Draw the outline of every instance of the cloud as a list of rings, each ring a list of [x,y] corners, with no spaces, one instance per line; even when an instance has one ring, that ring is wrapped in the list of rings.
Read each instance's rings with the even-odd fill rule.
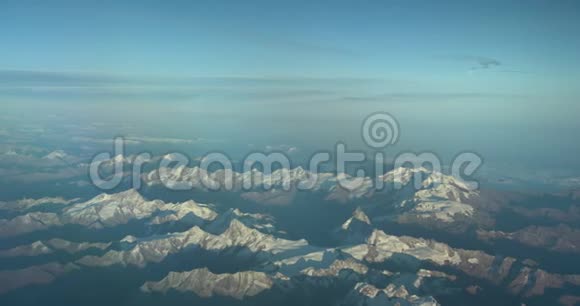
[[[98,138],[82,136],[74,136],[70,139],[75,142],[83,142],[102,145],[111,145],[115,142],[113,138]],[[127,145],[136,145],[141,143],[142,142],[126,139],[124,139],[124,144]]]
[[[282,152],[288,154],[296,153],[300,150],[295,146],[284,144],[280,144],[278,145],[268,145],[265,147],[265,151],[268,152]]]
[[[497,60],[492,58],[480,57],[473,57],[473,60],[477,62],[479,64],[479,68],[483,69],[487,69],[492,67],[501,66],[501,62]]]
[[[476,101],[482,99],[492,100],[500,98],[508,98],[512,99],[517,98],[525,99],[525,95],[498,93],[470,92],[443,93],[435,92],[412,92],[406,93],[387,93],[374,95],[360,96],[346,96],[342,98],[342,102],[361,102],[359,103],[367,102],[371,103],[375,102],[391,102],[395,103],[399,102],[408,103],[426,102],[431,103],[435,101],[453,101],[458,100],[463,102],[468,101]]]
[[[501,66],[503,64],[499,60],[492,58],[483,56],[471,55],[446,55],[442,56],[438,56],[435,58],[451,61],[466,62],[476,65],[472,67],[471,70],[484,69],[488,69]]]
[[[62,89],[105,88],[127,89],[166,88],[194,88],[202,90],[212,88],[221,90],[240,86],[245,87],[260,85],[280,86],[289,85],[328,84],[362,82],[377,81],[377,79],[371,78],[333,77],[297,77],[275,76],[262,77],[250,76],[213,76],[209,77],[201,76],[182,76],[178,77],[145,75],[128,75],[83,72],[41,71],[11,70],[0,70],[0,88],[41,88]]]
[[[289,99],[307,99],[311,97],[331,95],[335,90],[369,85],[381,80],[370,78],[342,77],[295,77],[273,76],[265,77],[243,76],[189,77],[168,77],[106,74],[98,73],[64,72],[54,71],[50,72],[36,71],[0,70],[0,96],[37,100],[45,102],[50,101],[76,101],[80,99],[89,99],[97,101],[120,101],[124,103],[129,101],[146,102],[169,101],[198,101],[204,97],[224,97],[235,96],[239,100],[268,100],[284,98]]]
[[[198,137],[191,139],[176,138],[164,137],[158,137],[136,136],[127,136],[123,138],[125,145],[137,145],[146,143],[167,144],[193,144],[205,141],[203,139]],[[98,144],[105,144],[109,145],[113,144],[114,140],[113,138],[108,139],[106,138],[97,138],[81,136],[75,136],[71,139],[76,142],[84,142]]]
[[[3,87],[8,86],[21,86],[25,85],[34,86],[61,86],[65,84],[68,86],[84,86],[89,85],[93,86],[98,85],[111,85],[129,82],[129,79],[120,77],[118,76],[94,73],[63,72],[57,71],[40,71],[18,70],[0,70],[0,83]]]
[[[193,144],[202,141],[202,139],[201,138],[189,139],[173,138],[159,137],[139,137],[129,136],[124,139],[131,141],[141,142],[148,143],[156,143],[177,144]]]

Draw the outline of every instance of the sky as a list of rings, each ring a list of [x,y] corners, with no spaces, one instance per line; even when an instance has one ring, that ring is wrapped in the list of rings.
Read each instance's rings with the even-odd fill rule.
[[[580,4],[576,1],[173,1],[19,1],[1,0],[0,5],[0,108],[6,114],[35,118],[67,116],[90,121],[117,120],[164,127],[168,131],[187,130],[196,135],[210,133],[203,128],[209,125],[219,126],[213,132],[222,135],[260,131],[271,138],[284,137],[331,143],[339,137],[350,140],[358,137],[360,122],[368,113],[386,111],[394,115],[402,125],[401,149],[417,151],[430,150],[451,155],[460,150],[477,150],[500,164],[520,163],[526,165],[559,163],[560,168],[575,162],[580,145],[573,131],[579,128],[580,68]]]
[[[461,1],[282,1],[173,1],[169,4],[165,1],[58,1],[3,1],[0,13],[0,34],[2,38],[0,53],[0,69],[58,74],[44,76],[57,78],[61,73],[115,76],[136,78],[149,77],[179,78],[198,77],[301,78],[370,78],[403,83],[401,91],[419,90],[444,93],[451,92],[498,94],[548,94],[565,96],[579,94],[574,85],[578,80],[580,5],[575,1],[488,1],[476,3]]]
[[[1,65],[4,69],[54,71],[91,72],[177,76],[241,76],[394,77],[445,79],[455,77],[463,65],[469,68],[492,68],[499,65],[498,73],[547,73],[574,76],[580,42],[577,35],[579,23],[577,1],[488,1],[477,3],[462,1],[292,1],[173,1],[169,4],[165,1],[58,1],[3,1],[0,22],[3,41]]]

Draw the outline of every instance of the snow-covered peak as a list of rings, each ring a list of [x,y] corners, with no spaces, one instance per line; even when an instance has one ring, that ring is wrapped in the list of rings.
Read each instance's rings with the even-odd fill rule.
[[[138,238],[132,235],[129,235],[125,236],[122,240],[121,238],[120,242],[132,243],[136,243],[134,242],[138,241]]]
[[[392,184],[396,187],[400,188],[409,184],[411,184],[417,189],[427,189],[434,188],[440,185],[445,185],[451,187],[457,188],[463,191],[467,191],[471,190],[470,186],[462,180],[451,175],[442,174],[442,172],[429,170],[423,167],[415,168],[399,167],[388,172],[381,176],[384,182]],[[417,180],[419,185],[415,185]]]
[[[134,188],[129,190],[113,194],[101,194],[85,202],[75,204],[63,210],[62,219],[65,223],[79,224],[94,228],[99,228],[127,223],[130,219],[141,219],[149,216],[161,206],[165,203],[159,200],[147,201]]]
[[[431,219],[441,221],[448,223],[456,221],[456,216],[471,218],[474,214],[474,208],[469,204],[480,196],[479,191],[470,189],[468,185],[460,179],[435,171],[431,171],[424,168],[397,168],[385,174],[383,177],[385,181],[393,184],[395,197],[396,201],[395,206],[402,210],[400,217],[405,220],[422,219]]]
[[[145,200],[141,194],[136,190],[132,188],[121,192],[109,194],[107,193],[103,193],[87,201],[86,203],[92,203],[90,204],[106,201],[119,201],[137,203],[144,202]]]
[[[348,230],[353,222],[353,221],[357,220],[355,221],[361,222],[365,224],[370,225],[371,223],[370,219],[360,207],[357,207],[357,208],[353,213],[352,217],[351,217],[346,221],[342,224],[341,228],[344,230]]]
[[[69,224],[79,225],[94,229],[98,229],[126,224],[132,220],[141,220],[151,218],[150,224],[159,224],[176,221],[183,221],[193,225],[211,221],[217,217],[217,213],[208,205],[197,203],[191,200],[183,203],[166,203],[160,200],[147,200],[133,188],[119,193],[109,194],[104,193],[84,202],[76,202],[55,213],[33,212],[7,220],[0,220],[0,224],[5,224],[0,230],[0,235],[14,235]],[[25,207],[37,204],[37,201],[23,202],[20,206]],[[58,201],[67,203],[77,200],[65,201]],[[4,206],[0,202],[0,207]]]
[[[350,305],[401,305],[424,306],[438,306],[439,304],[434,298],[429,296],[425,297],[421,297],[409,293],[408,289],[403,285],[388,284],[385,288],[379,288],[369,283],[359,281],[349,295],[348,300]]]
[[[233,219],[230,224],[229,228],[224,233],[220,235],[226,245],[237,246],[243,246],[248,248],[253,251],[265,251],[274,254],[282,253],[283,252],[308,246],[308,242],[303,239],[295,241],[288,240],[277,238],[271,235],[263,233],[255,229],[247,227],[247,226],[238,220]]]
[[[365,260],[371,262],[382,262],[388,259],[395,253],[400,253],[409,255],[421,260],[427,260],[441,265],[449,263],[457,264],[461,263],[461,259],[460,255],[447,245],[442,243],[432,241],[423,239],[401,236],[403,237],[389,235],[380,230],[374,230],[367,240],[365,244],[355,246],[342,250],[359,260]]]
[[[178,253],[195,246],[205,250],[219,252],[228,249],[244,248],[253,253],[266,253],[274,255],[288,251],[309,247],[306,240],[293,241],[279,238],[263,233],[248,227],[234,218],[226,231],[219,235],[214,235],[203,230],[197,226],[192,227],[188,231],[167,234],[150,239],[136,241],[132,238],[124,238],[126,242],[132,241],[135,243],[130,250],[113,250],[100,257],[94,256],[87,256],[80,259],[78,263],[89,266],[109,266],[117,264],[144,267],[151,262],[159,262],[169,255]]]
[[[303,263],[312,262],[322,262],[326,254],[330,253],[335,251],[331,249],[327,249],[325,250],[319,250],[312,252],[307,253],[303,255],[288,257],[290,258],[285,258],[278,261],[274,262],[275,265],[280,266],[289,266],[297,264],[299,262],[305,262]]]
[[[211,206],[205,204],[201,204],[191,200],[185,202],[181,203],[171,203],[163,204],[158,207],[158,210],[166,212],[160,216],[156,216],[151,222],[153,224],[159,224],[176,221],[180,221],[184,220],[187,216],[191,215],[196,217],[204,221],[212,221],[216,219],[218,215]],[[173,213],[166,213],[171,212]]]
[[[54,160],[62,160],[70,156],[64,151],[62,150],[57,150],[52,152],[42,157],[43,159]]]
[[[73,254],[94,248],[103,250],[109,247],[112,243],[107,243],[73,242],[57,238],[54,238],[46,241],[37,241],[27,245],[22,245],[6,250],[0,250],[0,257],[9,257],[36,256],[50,254],[59,251],[68,252],[66,253]]]
[[[367,266],[351,258],[344,260],[336,260],[327,268],[318,268],[310,267],[305,269],[301,271],[301,273],[310,276],[320,277],[329,276],[338,276],[341,271],[346,270],[351,270],[359,274],[363,275],[367,273],[369,269]]]
[[[176,169],[167,169],[167,171],[153,171],[143,176],[145,182],[149,185],[154,185],[169,181],[190,183],[193,188],[203,190],[220,188],[238,192],[250,187],[258,192],[259,187],[266,187],[285,191],[292,187],[298,186],[300,190],[328,192],[326,199],[344,202],[365,197],[371,197],[377,191],[384,191],[380,189],[375,189],[376,179],[371,177],[354,177],[344,173],[313,173],[300,167],[290,169],[284,168],[278,169],[269,174],[263,173],[255,168],[245,172],[237,172],[230,169],[221,169],[214,172],[209,172],[198,167],[189,168],[183,167]],[[460,199],[466,199],[476,195],[477,191],[472,191],[466,183],[457,178],[421,167],[417,168],[399,167],[378,177],[386,187],[386,191],[404,195],[404,200],[422,190],[421,197],[441,197],[453,201],[461,202]],[[263,194],[268,198],[273,195]],[[160,180],[159,175],[163,176]]]
[[[207,267],[186,272],[171,272],[159,282],[146,282],[141,288],[142,291],[147,293],[156,292],[166,292],[170,290],[175,290],[181,292],[192,292],[201,297],[208,298],[215,295],[231,297],[239,300],[256,295],[264,291],[269,289],[274,285],[274,281],[269,276],[262,272],[250,271],[244,271],[231,274],[227,273],[221,274],[214,274]]]
[[[430,173],[430,171],[424,167],[416,168],[398,167],[388,172],[381,176],[384,182],[389,183],[397,184],[406,185],[413,180],[416,175],[424,176]]]
[[[259,230],[262,232],[271,234],[276,231],[273,218],[269,215],[256,213],[249,213],[243,212],[236,208],[232,208],[220,214],[207,226],[203,228],[212,233],[222,233],[230,227],[231,221],[235,219],[243,223],[248,227],[254,228]]]

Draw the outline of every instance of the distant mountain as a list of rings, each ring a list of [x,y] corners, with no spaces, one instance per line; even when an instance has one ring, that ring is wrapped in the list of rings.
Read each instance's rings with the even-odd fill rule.
[[[198,167],[161,171],[153,171],[144,175],[143,179],[148,186],[155,186],[170,182],[177,185],[180,181],[190,183],[194,190],[206,190],[220,187],[224,190],[232,192],[239,192],[242,198],[266,204],[287,205],[291,203],[296,191],[308,186],[307,192],[324,193],[327,200],[345,203],[357,199],[370,198],[377,195],[390,198],[395,203],[384,203],[385,206],[392,206],[407,214],[401,218],[412,217],[423,219],[431,219],[444,222],[453,222],[455,216],[470,218],[474,216],[474,209],[469,203],[480,196],[479,192],[470,190],[469,186],[456,178],[422,168],[397,168],[374,179],[370,177],[358,178],[345,174],[321,173],[315,174],[307,171],[300,167],[292,169],[278,169],[268,175],[256,170],[240,173],[230,170],[218,170],[214,172],[208,172]],[[383,187],[378,189],[374,186],[378,181]],[[249,183],[251,187],[248,191],[244,184]],[[165,175],[160,178],[159,173]],[[232,186],[227,190],[225,186]],[[262,191],[265,186],[268,190]]]

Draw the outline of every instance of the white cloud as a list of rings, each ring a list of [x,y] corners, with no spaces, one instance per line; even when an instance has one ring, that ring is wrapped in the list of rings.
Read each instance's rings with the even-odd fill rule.
[[[123,137],[125,145],[137,145],[146,143],[150,143],[181,144],[191,144],[198,143],[203,140],[199,139],[201,138],[189,139],[176,138],[164,137],[158,137],[136,136],[127,136]],[[80,136],[72,137],[72,140],[78,142],[86,142],[98,144],[113,144],[114,139],[96,138]]]

